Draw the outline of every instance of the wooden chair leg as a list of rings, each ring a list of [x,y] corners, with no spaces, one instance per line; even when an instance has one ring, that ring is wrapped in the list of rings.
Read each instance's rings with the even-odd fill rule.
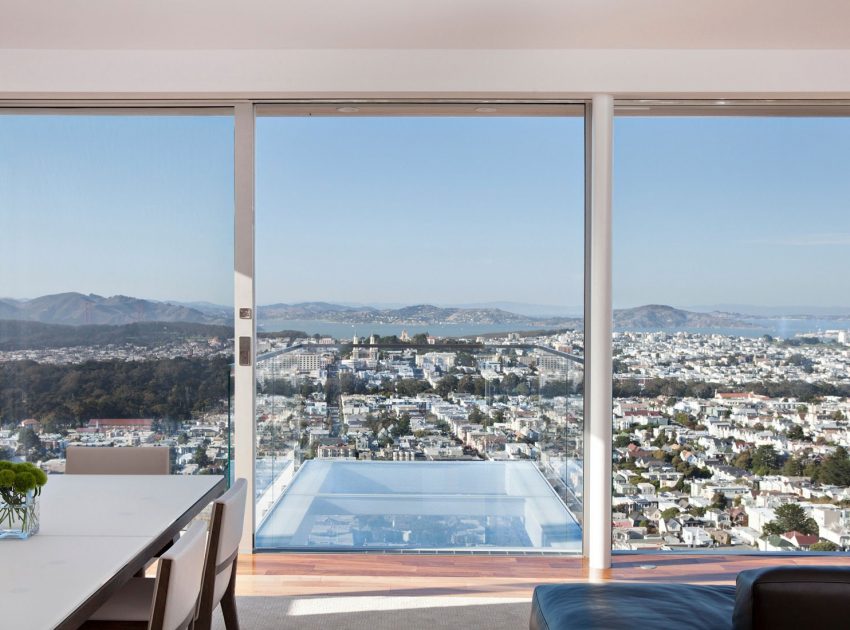
[[[194,630],[210,630],[211,626],[211,610],[206,610],[202,607],[199,608],[198,614],[194,622]]]
[[[226,630],[239,630],[239,625],[236,607],[235,596],[235,585],[237,568],[235,559],[234,561],[228,586],[221,600],[221,606]]]

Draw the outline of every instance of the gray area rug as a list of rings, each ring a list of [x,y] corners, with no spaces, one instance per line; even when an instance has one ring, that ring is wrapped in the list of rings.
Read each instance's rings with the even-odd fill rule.
[[[462,629],[512,630],[528,628],[531,601],[507,598],[483,597],[348,597],[274,597],[246,596],[237,598],[237,607],[241,630],[314,630],[343,629],[347,630],[420,629],[433,630],[443,628]],[[213,630],[224,630],[223,620],[219,609],[214,616]]]

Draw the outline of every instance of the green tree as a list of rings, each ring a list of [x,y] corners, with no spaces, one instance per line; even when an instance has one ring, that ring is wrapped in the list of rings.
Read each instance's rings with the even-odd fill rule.
[[[687,466],[683,471],[685,479],[707,479],[712,477],[712,474],[708,468],[702,468],[698,466]]]
[[[820,466],[818,462],[814,461],[810,461],[805,465],[804,472],[804,476],[808,477],[814,482],[818,482],[820,477]]]
[[[411,422],[410,424],[411,416],[407,413],[403,413],[395,424],[391,430],[391,434],[395,438],[411,434]]]
[[[516,389],[522,380],[519,376],[513,373],[509,373],[504,376],[499,383],[499,389],[502,394],[514,394]]]
[[[804,475],[804,467],[801,460],[792,456],[787,458],[783,465],[782,472],[783,475],[795,477]]]
[[[93,361],[70,365],[54,365],[11,361],[0,364],[0,412],[0,422],[18,421],[22,417],[51,417],[68,426],[77,426],[91,418],[132,418],[147,417],[168,421],[188,420],[194,413],[220,407],[227,394],[229,359],[222,357],[213,359],[195,358],[160,359],[148,361]]]
[[[332,378],[327,378],[325,382],[324,388],[325,400],[329,405],[333,405],[337,403],[340,391],[340,383],[338,379]]]
[[[807,516],[805,511],[802,507],[795,503],[787,503],[775,509],[776,518],[763,526],[763,533],[767,535],[775,534],[777,535],[792,531],[797,531],[804,534],[815,535],[819,533],[818,525],[813,518]]]
[[[18,436],[19,445],[23,452],[24,457],[29,461],[38,460],[45,454],[46,450],[43,445],[40,438],[31,427],[27,427],[20,430]]]
[[[661,512],[661,518],[666,521],[679,515],[680,509],[676,507],[671,507],[666,509]]]
[[[339,374],[339,389],[342,394],[351,394],[355,393],[357,382],[355,375],[350,372],[346,371]]]
[[[839,445],[833,453],[825,458],[821,464],[818,479],[821,483],[832,485],[846,486],[850,486],[850,461],[847,450]]]
[[[459,381],[454,375],[446,375],[441,378],[437,385],[436,390],[439,395],[444,398],[448,397],[450,393],[457,391]]]
[[[772,445],[763,445],[758,447],[753,454],[752,459],[752,469],[755,474],[760,475],[766,475],[775,472],[779,468],[778,461],[778,456]]]
[[[444,420],[436,420],[434,423],[436,428],[444,435],[448,435],[451,431],[450,425]]]
[[[798,425],[794,425],[788,429],[786,433],[786,437],[791,440],[803,440],[805,437],[805,435],[802,427]]]
[[[695,425],[695,421],[686,413],[682,412],[676,412],[671,420],[679,425],[691,427]]]
[[[728,506],[728,500],[726,496],[721,492],[715,492],[712,497],[712,502],[711,507],[722,510],[726,509]]]
[[[630,442],[631,438],[629,434],[620,434],[615,437],[614,444],[615,447],[620,448],[626,447]]]
[[[840,547],[834,543],[830,541],[826,540],[821,540],[809,547],[809,551],[815,551],[830,552],[839,551]]]
[[[397,393],[403,396],[413,397],[420,393],[431,389],[427,381],[425,381],[414,379],[402,379],[397,381],[395,387]]]
[[[204,468],[209,467],[212,461],[207,454],[205,446],[202,445],[197,447],[193,455],[193,462],[200,468]]]

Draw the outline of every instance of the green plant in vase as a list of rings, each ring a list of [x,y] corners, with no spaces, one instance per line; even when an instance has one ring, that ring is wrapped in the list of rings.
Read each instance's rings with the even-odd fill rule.
[[[46,473],[36,466],[28,462],[14,463],[6,461],[0,461],[0,538],[5,537],[25,538],[37,532],[39,525],[38,521],[39,515],[37,497],[41,494],[41,489],[48,480]]]

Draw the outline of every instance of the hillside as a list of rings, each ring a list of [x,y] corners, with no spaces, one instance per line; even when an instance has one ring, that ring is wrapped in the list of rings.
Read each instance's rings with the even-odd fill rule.
[[[109,325],[95,325],[75,326],[16,320],[0,320],[0,351],[88,346],[119,345],[129,343],[140,346],[154,346],[191,339],[209,339],[215,337],[226,339],[233,337],[233,330],[231,326],[201,324],[182,322],[145,322],[117,326]]]
[[[664,305],[648,305],[626,309],[619,309],[614,311],[614,328],[621,330],[649,330],[664,329],[668,330],[710,328],[752,328],[754,325],[733,315],[718,312],[706,313],[687,311]]]
[[[427,325],[436,324],[514,324],[521,326],[575,328],[582,326],[582,319],[571,317],[536,317],[518,314],[497,308],[469,308],[441,307],[425,304],[414,305],[395,309],[355,308],[324,303],[280,304],[258,308],[260,319],[301,320],[317,320],[336,323],[369,324]],[[735,316],[723,313],[702,313],[687,311],[664,305],[648,305],[634,308],[615,310],[614,315],[614,327],[623,330],[638,330],[692,328],[750,328],[751,324]]]
[[[441,307],[425,304],[413,305],[395,309],[379,309],[371,307],[350,307],[318,302],[287,305],[279,304],[258,307],[259,320],[277,319],[284,320],[316,320],[339,323],[364,324],[372,323],[410,325],[425,325],[441,323],[463,323],[496,324],[512,323],[536,325],[549,320],[521,315],[494,308],[463,308]]]
[[[64,293],[27,300],[0,299],[0,319],[77,326],[92,326],[96,325],[119,326],[149,322],[188,323],[214,325],[230,325],[231,317],[228,307],[201,303],[195,305],[160,302],[125,296],[104,297],[92,294]],[[582,319],[574,317],[539,317],[524,315],[493,307],[440,307],[428,304],[420,304],[396,308],[353,307],[324,302],[305,302],[292,304],[279,303],[257,307],[258,320],[320,321],[347,324],[394,324],[402,326],[425,326],[437,324],[496,325],[515,325],[519,328],[577,328],[583,325]],[[614,327],[619,330],[630,330],[722,328],[752,328],[753,324],[745,320],[747,316],[720,312],[705,313],[684,310],[665,305],[647,305],[614,311]],[[43,334],[33,327],[27,334],[36,335]]]
[[[172,322],[225,323],[220,317],[206,314],[197,309],[182,305],[154,301],[119,295],[117,296],[105,297],[94,294],[85,295],[80,293],[71,292],[44,296],[29,300],[19,300],[5,299],[0,302],[0,318],[31,321],[49,324],[78,325],[121,325],[142,322]]]

